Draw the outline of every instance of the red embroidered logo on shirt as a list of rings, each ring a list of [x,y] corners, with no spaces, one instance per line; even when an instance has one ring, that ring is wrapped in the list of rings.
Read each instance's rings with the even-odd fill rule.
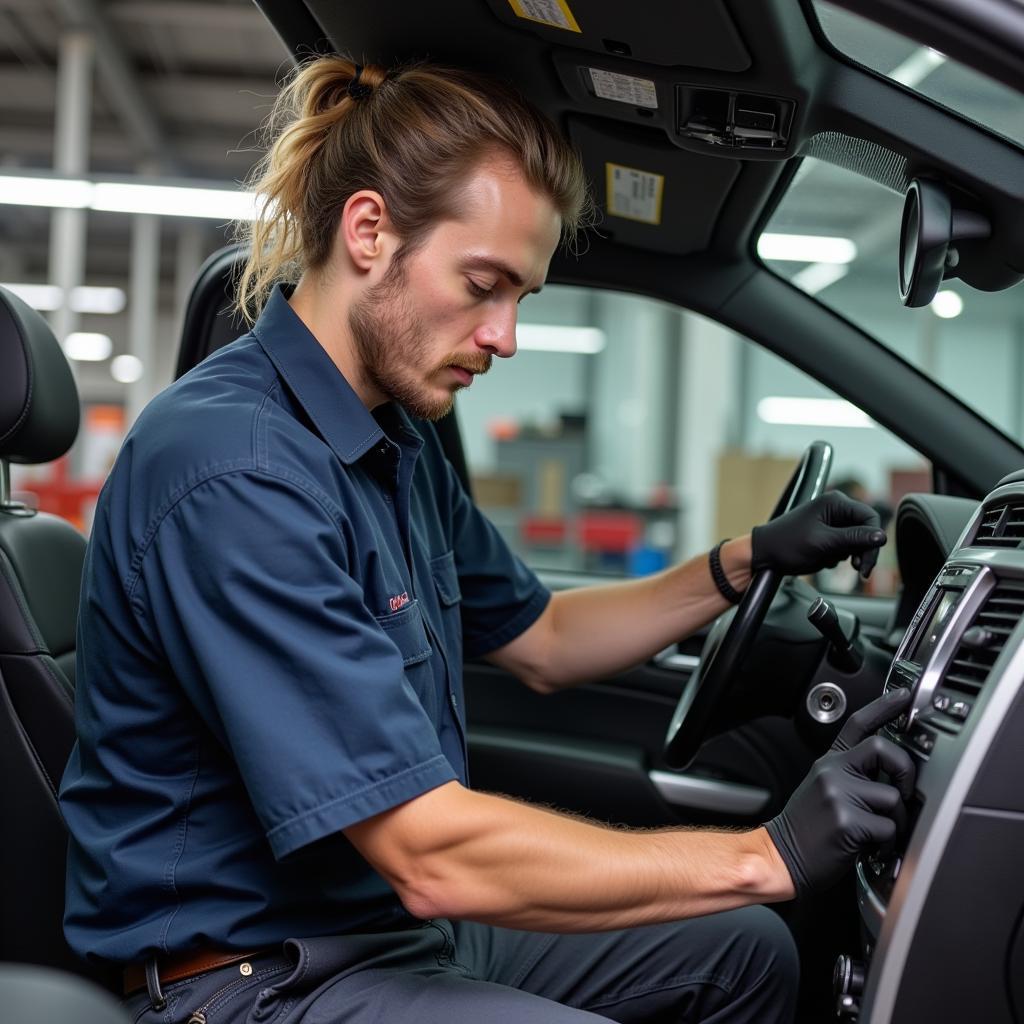
[[[409,603],[410,599],[407,591],[400,594],[392,597],[391,596],[389,603],[391,611],[393,612],[397,611]]]

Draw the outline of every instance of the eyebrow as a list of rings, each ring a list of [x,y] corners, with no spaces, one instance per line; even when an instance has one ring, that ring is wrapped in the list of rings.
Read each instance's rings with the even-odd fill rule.
[[[521,289],[524,285],[524,280],[514,269],[503,262],[486,256],[468,256],[465,262],[467,266],[484,268],[503,276],[508,279],[513,286]],[[531,290],[526,294],[539,294],[542,290],[544,285],[539,285]]]

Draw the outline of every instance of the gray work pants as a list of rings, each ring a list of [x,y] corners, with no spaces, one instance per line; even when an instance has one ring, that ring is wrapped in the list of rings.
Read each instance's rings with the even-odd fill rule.
[[[604,933],[559,935],[525,932],[465,922],[434,921],[387,933],[286,940],[282,950],[253,957],[246,967],[235,963],[164,987],[165,1008],[155,1011],[145,990],[125,1000],[133,1021],[142,1024],[246,1024],[554,1024],[594,1024],[608,1020],[654,1024],[692,1022],[780,1024],[794,1020],[798,972],[795,948],[784,922],[765,907],[748,908],[679,922]]]

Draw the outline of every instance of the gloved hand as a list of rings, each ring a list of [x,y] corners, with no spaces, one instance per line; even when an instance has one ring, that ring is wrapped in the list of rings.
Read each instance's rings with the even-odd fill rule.
[[[751,571],[769,568],[784,575],[805,575],[836,565],[842,560],[852,555],[853,564],[866,580],[876,562],[878,548],[886,542],[886,534],[881,530],[879,516],[874,509],[837,491],[830,491],[813,500],[753,529],[751,536],[752,552]]]
[[[912,698],[909,690],[902,689],[887,693],[851,716],[827,753],[818,759],[779,815],[765,826],[792,878],[798,897],[829,888],[847,871],[858,854],[892,839],[896,832],[895,816],[902,814],[901,800],[906,801],[913,793],[916,766],[908,753],[891,741],[873,733],[908,707]],[[893,784],[875,781],[879,770],[886,771]]]

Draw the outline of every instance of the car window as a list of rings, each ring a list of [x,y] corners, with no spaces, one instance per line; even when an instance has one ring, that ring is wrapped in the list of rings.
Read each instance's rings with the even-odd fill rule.
[[[920,44],[900,34],[825,0],[813,0],[813,8],[825,37],[838,51],[868,69],[898,83],[1019,145],[1024,144],[1024,108],[1016,91],[954,60],[934,49]]]
[[[944,282],[932,305],[916,309],[903,306],[898,296],[897,267],[903,196],[852,171],[810,158],[806,158],[759,240],[758,253],[770,268],[898,353],[1013,438],[1024,440],[1024,411],[1020,399],[1023,373],[1024,325],[1019,288],[990,294],[976,291],[955,280]]]
[[[522,303],[516,357],[496,362],[490,374],[459,395],[457,408],[476,499],[515,550],[538,570],[629,576],[651,572],[708,548],[719,538],[741,534],[768,517],[805,447],[814,440],[827,439],[836,449],[831,484],[876,505],[885,519],[907,491],[931,490],[930,467],[920,455],[846,401],[772,353],[705,318],[653,300],[611,292],[551,285]],[[865,591],[874,594],[893,594],[898,580],[891,546]],[[840,592],[863,589],[847,564],[816,580],[823,589]]]

